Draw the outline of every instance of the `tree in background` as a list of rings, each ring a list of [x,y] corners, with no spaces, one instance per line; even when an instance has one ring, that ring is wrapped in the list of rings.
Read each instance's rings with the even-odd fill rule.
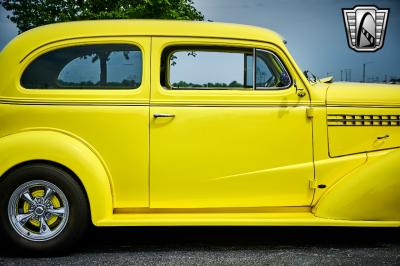
[[[60,22],[83,20],[110,19],[166,19],[189,20],[204,20],[204,16],[194,7],[192,0],[0,0],[3,7],[13,13],[8,18],[15,23],[21,33],[32,28],[43,25]]]

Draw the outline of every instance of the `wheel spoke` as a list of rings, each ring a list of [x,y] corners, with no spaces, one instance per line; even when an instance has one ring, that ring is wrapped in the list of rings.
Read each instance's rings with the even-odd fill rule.
[[[34,205],[35,205],[35,203],[31,196],[29,191],[27,191],[22,194],[22,198],[28,202],[31,206]]]
[[[50,233],[51,231],[48,225],[45,220],[44,216],[40,217],[40,230],[39,232],[41,235]]]
[[[30,213],[22,214],[17,215],[16,218],[18,222],[22,225],[24,225],[33,215],[33,214],[31,211]]]
[[[60,216],[64,216],[65,212],[65,208],[63,207],[55,209],[48,209],[47,212],[54,215],[58,216],[62,217]]]
[[[47,187],[46,188],[45,194],[43,198],[44,202],[47,202],[54,193],[54,192],[51,188]]]

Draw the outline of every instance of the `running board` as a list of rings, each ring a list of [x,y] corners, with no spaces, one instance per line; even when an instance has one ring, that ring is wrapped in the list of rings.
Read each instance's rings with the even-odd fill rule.
[[[134,213],[117,213],[112,215],[108,218],[95,222],[95,226],[339,226],[362,227],[400,227],[400,221],[352,221],[327,219],[316,217],[311,213],[298,212],[296,213]]]

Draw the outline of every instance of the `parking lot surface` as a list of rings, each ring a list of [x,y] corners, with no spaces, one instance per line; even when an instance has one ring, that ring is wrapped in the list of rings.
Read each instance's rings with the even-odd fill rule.
[[[359,228],[293,227],[162,227],[145,227],[125,228],[91,228],[79,245],[69,255],[54,257],[25,257],[17,251],[2,248],[0,252],[0,265],[132,265],[400,265],[400,228]]]

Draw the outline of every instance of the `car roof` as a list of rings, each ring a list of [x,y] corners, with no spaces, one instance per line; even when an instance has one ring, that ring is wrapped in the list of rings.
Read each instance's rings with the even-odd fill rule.
[[[158,36],[201,37],[237,39],[262,41],[274,43],[280,46],[283,45],[283,40],[280,35],[270,30],[264,28],[246,25],[224,23],[193,21],[163,20],[132,20],[110,20],[80,21],[50,24],[32,29],[23,33],[12,40],[3,51],[12,50],[22,52],[28,49],[27,53],[38,47],[54,42],[70,39],[84,37],[131,36]]]

